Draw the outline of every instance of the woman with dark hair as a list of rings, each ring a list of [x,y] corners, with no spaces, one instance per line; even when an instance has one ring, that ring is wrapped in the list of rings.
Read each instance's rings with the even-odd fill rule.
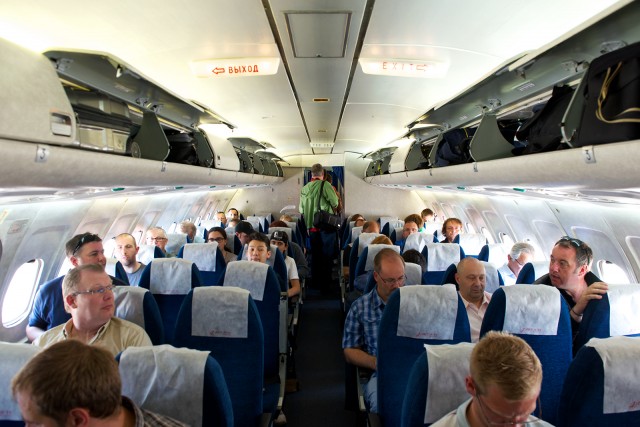
[[[209,243],[216,242],[218,243],[218,248],[222,253],[226,263],[237,260],[237,256],[231,251],[226,247],[227,241],[227,235],[225,229],[221,227],[212,227],[209,231],[207,240]]]

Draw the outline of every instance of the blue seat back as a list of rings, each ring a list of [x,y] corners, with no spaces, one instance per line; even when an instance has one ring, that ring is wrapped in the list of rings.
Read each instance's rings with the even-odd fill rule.
[[[374,238],[380,235],[376,233],[363,233],[354,240],[351,250],[349,254],[349,276],[350,286],[353,287],[354,280],[357,275],[356,268],[358,263],[358,259],[364,250],[370,243]]]
[[[182,233],[167,233],[167,243],[165,247],[165,250],[168,256],[176,256],[179,251],[181,247],[188,243],[187,239],[187,235]]]
[[[165,256],[162,250],[158,247],[154,245],[140,244],[139,249],[137,256],[137,260],[143,264],[147,265],[156,258],[164,258]]]
[[[597,427],[622,426],[640,426],[640,411],[637,398],[640,393],[640,377],[638,369],[629,369],[629,367],[636,366],[640,357],[640,338],[614,337],[593,340],[579,350],[568,369],[562,391],[557,426],[564,427],[592,426]],[[606,396],[608,390],[619,393],[619,396]]]
[[[466,310],[460,297],[452,286],[407,286],[393,292],[387,301],[379,327],[377,364],[378,388],[378,409],[383,426],[399,426],[403,398],[411,369],[415,361],[424,350],[424,344],[452,344],[460,342],[470,342],[470,329]],[[413,306],[418,308],[422,316],[439,318],[442,313],[455,314],[449,327],[453,328],[452,339],[444,339],[433,331],[428,330],[434,322],[418,318],[412,319],[423,332],[416,337],[400,336],[398,332],[400,313],[404,316],[414,317],[405,308],[401,311],[402,298],[406,298],[405,304],[414,301]]]
[[[11,383],[13,378],[31,358],[41,350],[38,346],[22,343],[14,343],[0,342],[0,357],[3,367],[0,377],[0,385],[4,398],[0,400],[0,427],[22,427],[25,425],[17,402],[10,397]]]
[[[145,329],[153,345],[161,345],[165,343],[165,336],[162,318],[157,302],[149,290],[144,288],[138,287],[126,286],[124,287],[116,287],[115,292],[115,300],[116,304],[115,317],[130,321]]]
[[[423,275],[423,283],[428,284],[438,284],[442,283],[447,268],[452,264],[456,264],[466,256],[461,247],[457,244],[427,243],[421,253],[425,257],[427,268]]]
[[[257,308],[248,292],[231,287],[203,287],[192,290],[186,297],[180,310],[176,324],[175,346],[209,351],[222,368],[232,403],[235,426],[258,426],[263,409],[264,339],[262,326]],[[194,305],[212,305],[214,301],[229,300],[228,295],[244,291],[245,307],[234,307],[232,298],[227,307],[231,316],[245,309],[248,316],[242,321],[246,326],[246,337],[229,337],[227,333],[213,328],[207,336],[198,329],[209,329],[208,324],[202,325],[203,320],[196,312],[194,324]]]
[[[374,270],[374,260],[376,255],[383,249],[388,248],[394,250],[399,253],[399,247],[394,245],[380,244],[371,244],[364,248],[362,252],[358,258],[355,271],[356,277]]]
[[[143,271],[140,282],[140,287],[150,290],[156,301],[161,313],[165,335],[165,343],[173,344],[173,333],[178,312],[185,296],[191,289],[202,285],[202,280],[196,265],[190,261],[177,258],[159,258],[151,262]]]
[[[343,230],[341,238],[342,249],[346,249],[346,248],[352,241],[352,229],[354,225],[355,221],[346,221],[345,219],[345,225],[343,228]]]
[[[516,280],[516,284],[533,284],[535,280],[548,273],[549,265],[549,261],[533,261],[525,264],[522,268]]]
[[[177,258],[182,258],[191,261],[198,267],[202,280],[202,285],[207,286],[213,286],[217,285],[224,272],[226,265],[224,257],[218,247],[217,242],[211,243],[192,243],[184,245],[177,254]]]
[[[105,271],[107,274],[116,278],[128,285],[130,285],[127,274],[123,266],[120,261],[119,261],[114,258],[107,258],[106,260]]]
[[[416,285],[420,285],[422,280],[422,272],[421,268],[418,264],[410,263],[405,263],[405,274],[407,278],[404,285],[407,286]],[[363,293],[368,293],[375,287],[376,283],[373,275],[373,271],[368,273],[366,287]]]
[[[540,400],[542,408],[541,417],[550,423],[555,425],[563,380],[572,357],[572,333],[568,306],[559,291],[553,287],[542,285],[531,286],[525,285],[514,285],[507,287],[502,287],[494,292],[490,303],[486,310],[480,332],[480,337],[490,330],[504,331],[509,332],[524,339],[532,348],[540,360],[544,372],[540,396]],[[511,300],[510,305],[525,318],[538,318],[540,308],[535,304],[539,301],[549,301],[542,298],[551,298],[552,304],[542,303],[545,305],[557,304],[555,298],[560,303],[555,335],[537,335],[525,333],[521,330],[512,330],[504,327],[506,309],[507,293],[517,293],[523,295],[523,300],[517,303]],[[552,324],[536,324],[532,329],[544,328],[548,327],[555,328]],[[540,407],[535,412],[540,415]]]
[[[489,262],[499,267],[507,263],[507,256],[509,253],[509,248],[505,244],[501,243],[495,244],[488,244],[484,245],[478,255],[478,259],[482,261]]]
[[[480,261],[484,264],[486,281],[485,291],[491,293],[492,293],[500,287],[504,286],[504,282],[500,273],[494,264],[482,261]],[[451,264],[445,272],[441,284],[452,283],[459,289],[459,287],[455,279],[455,275],[457,272],[457,267],[455,264]]]
[[[477,233],[461,233],[456,236],[455,242],[459,244],[466,255],[467,256],[471,256],[477,258],[483,247],[483,246],[487,244],[487,239],[483,234]]]
[[[117,356],[122,383],[123,393],[143,409],[169,416],[188,425],[199,426],[211,425],[233,427],[233,410],[230,396],[221,366],[208,352],[183,348],[176,348],[169,345],[148,347],[129,347]],[[181,399],[187,401],[180,405]]]

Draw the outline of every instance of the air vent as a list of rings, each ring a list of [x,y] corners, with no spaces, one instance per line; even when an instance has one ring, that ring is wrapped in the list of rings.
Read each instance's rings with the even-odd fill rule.
[[[330,102],[330,99],[328,98],[313,98],[313,102],[320,103],[325,103]]]
[[[310,144],[311,148],[333,148],[334,144],[333,142],[311,142]]]

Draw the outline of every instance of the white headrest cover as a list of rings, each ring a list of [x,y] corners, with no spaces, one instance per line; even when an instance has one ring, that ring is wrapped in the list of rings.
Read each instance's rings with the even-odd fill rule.
[[[629,335],[640,333],[640,298],[640,284],[624,284],[620,285],[614,284],[608,284],[609,288],[608,293],[610,308],[610,336]]]
[[[433,423],[455,409],[469,397],[465,385],[465,377],[469,375],[470,355],[476,343],[457,343],[459,344],[424,345],[427,353],[429,376],[424,423]]]
[[[561,311],[561,295],[556,287],[541,285],[514,285],[507,287],[503,287],[505,294],[505,313],[503,331],[516,334],[531,335],[556,335]]]
[[[365,265],[365,271],[369,272],[374,270],[374,258],[382,249],[387,248],[391,249],[398,253],[400,252],[399,247],[395,245],[381,244],[371,244],[367,245],[368,251],[367,257]]]
[[[498,270],[495,265],[486,262],[480,261],[484,264],[485,272],[486,283],[485,290],[487,292],[492,293],[499,288],[499,276]]]
[[[209,220],[202,220],[200,223],[199,227],[203,228],[208,230],[209,229],[216,226],[220,226],[221,222],[221,221],[216,219],[213,219]]]
[[[293,241],[292,234],[292,229],[288,227],[270,227],[269,230],[269,239],[273,234],[273,232],[278,231],[283,231],[288,234],[289,243]]]
[[[296,222],[292,222],[284,221],[287,225],[287,226],[293,230],[296,230],[297,228],[297,224]]]
[[[263,300],[267,274],[269,265],[258,262],[246,261],[243,260],[230,263],[227,266],[223,286],[233,286],[248,290],[254,300],[259,301]]]
[[[192,426],[202,426],[204,375],[205,363],[210,352],[181,348],[175,348],[169,345],[148,347],[129,347],[122,354],[120,359],[119,368],[122,380],[122,394],[128,396],[138,405],[150,411],[164,414]]]
[[[358,237],[359,241],[358,252],[358,256],[361,255],[364,248],[368,246],[376,237],[381,236],[381,234],[375,233],[361,233]]]
[[[509,254],[509,250],[503,243],[496,244],[488,244],[489,251],[488,262],[494,265],[499,268],[507,262],[507,255]]]
[[[389,221],[389,229],[390,231],[396,228],[403,228],[404,226],[404,220],[394,219]],[[381,224],[381,230],[383,226]]]
[[[231,338],[248,338],[248,302],[249,291],[244,289],[231,286],[198,287],[194,289],[192,304],[192,326],[191,335],[196,336]]]
[[[117,276],[116,275],[116,265],[118,261],[118,260],[114,258],[106,258],[105,272],[109,275],[113,277]]]
[[[458,307],[458,295],[454,285],[447,284],[442,286],[435,285],[411,286],[399,288],[400,296],[400,305],[398,321],[397,335],[417,339],[449,340],[453,339]]]
[[[476,233],[459,233],[459,244],[463,249],[466,255],[478,255],[485,244],[487,239],[484,235]]]
[[[457,265],[460,260],[460,247],[458,244],[438,243],[426,243],[428,253],[427,266],[427,271],[445,271],[452,263]]]
[[[255,231],[259,231],[260,230],[261,220],[257,217],[256,217],[250,216],[252,217],[248,217],[244,220],[250,223]]]
[[[431,242],[431,240],[425,240],[425,237],[423,233],[411,233],[406,239],[403,251],[414,250],[421,252],[425,246],[427,242]]]
[[[11,388],[11,380],[18,372],[34,355],[40,351],[40,347],[33,345],[21,343],[12,343],[0,342],[0,357],[2,361],[0,365],[0,419],[5,420],[22,421],[22,416],[19,407],[12,397]]]
[[[119,286],[114,289],[116,306],[115,313],[115,317],[127,320],[145,329],[143,303],[145,294],[150,291],[143,288],[131,286]]]
[[[215,271],[217,250],[218,246],[217,242],[213,242],[211,243],[193,243],[185,245],[183,251],[183,259],[189,260],[196,264],[199,270],[204,271]]]
[[[191,280],[192,276],[191,272],[193,263],[185,259],[173,258],[158,258],[151,262],[150,281],[150,290],[153,294],[172,295],[186,295],[192,287]]]
[[[442,228],[443,224],[442,222],[428,222],[424,224],[424,228],[423,232],[431,236],[431,240],[433,237],[434,232],[440,232]]]
[[[146,265],[153,261],[155,257],[155,251],[156,245],[140,244],[138,254],[136,255],[137,261]]]
[[[360,227],[352,227],[351,230],[351,242],[354,242],[362,233],[363,226],[358,226]]]
[[[603,414],[622,413],[640,410],[638,403],[640,394],[640,365],[637,358],[640,353],[640,338],[618,336],[604,339],[592,338],[586,345],[594,348],[602,359],[604,371]]]
[[[405,274],[407,278],[405,284],[406,285],[418,285],[422,283],[422,270],[419,264],[411,263],[407,262],[405,265]]]
[[[382,216],[384,217],[380,217],[380,229],[382,230],[387,222],[390,222],[395,220],[398,218],[386,216]],[[390,226],[391,228],[391,225]]]
[[[167,233],[167,239],[168,237],[167,243],[165,249],[167,253],[172,254],[177,254],[180,248],[187,243],[187,235],[183,233]]]

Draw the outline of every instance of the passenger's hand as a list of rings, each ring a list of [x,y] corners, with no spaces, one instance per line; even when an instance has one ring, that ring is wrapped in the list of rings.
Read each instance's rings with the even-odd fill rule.
[[[587,288],[582,295],[576,304],[573,308],[574,313],[579,316],[582,315],[588,304],[592,300],[597,300],[602,299],[602,295],[604,295],[608,290],[608,285],[603,282],[596,282],[587,287]]]

